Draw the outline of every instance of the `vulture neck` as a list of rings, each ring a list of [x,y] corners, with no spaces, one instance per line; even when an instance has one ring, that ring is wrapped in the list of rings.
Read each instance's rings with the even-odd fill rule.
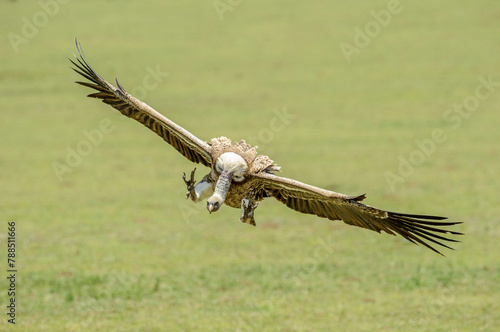
[[[213,196],[218,200],[220,205],[222,205],[223,204],[225,200],[231,184],[231,180],[233,173],[225,170],[224,169],[220,175],[215,188]]]

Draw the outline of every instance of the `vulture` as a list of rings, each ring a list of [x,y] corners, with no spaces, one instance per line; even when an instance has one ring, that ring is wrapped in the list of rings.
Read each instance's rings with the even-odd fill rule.
[[[243,140],[236,143],[225,137],[214,138],[210,142],[202,140],[131,95],[115,79],[116,87],[106,81],[95,72],[86,59],[80,44],[75,38],[76,48],[78,55],[73,54],[74,59],[69,59],[74,66],[73,70],[89,81],[77,83],[97,91],[87,96],[99,99],[124,115],[137,121],[156,133],[191,162],[208,167],[209,171],[197,184],[195,180],[196,167],[187,178],[185,172],[182,177],[187,187],[186,199],[190,198],[195,203],[207,198],[207,210],[211,213],[218,211],[223,204],[242,210],[239,221],[256,226],[254,212],[261,200],[272,197],[295,211],[333,220],[341,220],[348,224],[378,232],[383,231],[392,235],[398,234],[414,244],[420,244],[441,255],[443,255],[432,244],[452,249],[446,242],[459,242],[446,236],[464,234],[450,230],[446,228],[462,222],[443,222],[445,217],[390,212],[361,203],[367,195],[350,196],[323,189],[274,174],[281,169],[269,157],[257,154],[257,147],[252,147]]]

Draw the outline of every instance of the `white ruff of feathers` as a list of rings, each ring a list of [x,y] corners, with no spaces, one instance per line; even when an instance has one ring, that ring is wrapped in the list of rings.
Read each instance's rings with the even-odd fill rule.
[[[237,154],[233,152],[228,152],[221,155],[217,160],[217,166],[221,166],[222,169],[232,173],[237,176],[241,176],[245,173],[248,168],[247,164],[243,158]]]

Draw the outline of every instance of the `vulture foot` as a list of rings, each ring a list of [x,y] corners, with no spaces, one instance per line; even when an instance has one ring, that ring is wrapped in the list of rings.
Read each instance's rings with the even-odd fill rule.
[[[190,198],[196,198],[195,187],[195,182],[194,177],[196,169],[195,167],[191,172],[189,181],[186,178],[186,174],[184,171],[182,177],[187,187],[186,199]]]
[[[242,200],[241,209],[241,213],[240,220],[241,222],[250,224],[254,226],[256,226],[255,220],[254,217],[254,210],[257,208],[258,204],[254,199],[244,199]]]

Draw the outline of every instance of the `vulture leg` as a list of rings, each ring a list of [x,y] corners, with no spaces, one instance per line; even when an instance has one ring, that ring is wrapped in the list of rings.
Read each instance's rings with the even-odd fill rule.
[[[254,210],[257,208],[258,204],[253,198],[248,198],[250,199],[243,199],[241,205],[241,213],[240,220],[241,222],[250,224],[254,226],[256,226],[255,220],[254,217]]]
[[[186,199],[191,198],[192,202],[197,202],[213,194],[213,185],[209,181],[209,176],[207,175],[199,182],[196,184],[194,177],[195,172],[196,168],[191,172],[189,181],[186,179],[186,175],[187,174],[183,173],[183,179],[187,187]]]

